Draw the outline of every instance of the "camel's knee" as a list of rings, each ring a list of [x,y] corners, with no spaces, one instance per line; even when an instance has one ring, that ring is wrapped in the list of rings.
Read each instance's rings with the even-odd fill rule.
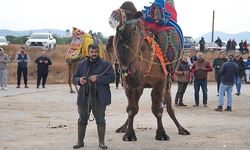
[[[127,107],[126,111],[127,111],[129,117],[131,117],[135,116],[138,112],[138,107]]]
[[[152,105],[152,112],[156,118],[162,117],[163,111],[163,107],[161,106],[157,107],[153,107]]]

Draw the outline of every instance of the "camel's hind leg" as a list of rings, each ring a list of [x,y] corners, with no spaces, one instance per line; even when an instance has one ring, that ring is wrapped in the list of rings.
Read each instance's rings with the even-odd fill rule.
[[[169,115],[174,122],[176,126],[178,129],[178,133],[182,135],[190,135],[190,132],[188,131],[180,125],[178,121],[175,116],[175,113],[172,107],[172,102],[171,93],[170,89],[171,91],[171,80],[169,75],[167,78],[167,83],[165,89],[165,93],[164,97],[167,107],[167,111]]]
[[[122,129],[126,130],[125,135],[123,137],[123,141],[136,141],[137,139],[133,126],[134,117],[138,112],[139,108],[138,103],[141,96],[143,92],[143,87],[142,89],[136,90],[129,89],[125,89],[126,94],[128,99],[128,104],[127,109],[126,109],[128,114],[128,118],[124,125],[120,128],[124,128]],[[127,125],[127,130],[126,128]]]
[[[77,85],[73,84],[73,82],[72,81],[72,76],[74,72],[75,71],[79,61],[75,61],[73,62],[67,62],[68,68],[68,84],[70,88],[70,93],[75,93],[75,92],[72,87],[72,83],[74,86],[78,94],[78,89]]]
[[[166,133],[163,126],[162,121],[163,108],[161,104],[162,103],[162,99],[164,87],[164,81],[161,85],[161,83],[158,84],[158,86],[153,87],[151,94],[152,100],[152,106],[151,108],[152,112],[156,118],[157,120],[157,127],[155,139],[158,140],[170,140],[169,136]]]

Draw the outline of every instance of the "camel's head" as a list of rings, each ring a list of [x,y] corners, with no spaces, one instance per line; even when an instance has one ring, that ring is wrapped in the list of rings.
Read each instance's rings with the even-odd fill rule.
[[[132,2],[124,2],[120,8],[112,12],[111,16],[109,20],[111,27],[116,29],[116,33],[114,41],[114,44],[115,52],[119,61],[121,65],[127,66],[131,63],[135,61],[138,57],[137,58],[139,48],[140,48],[141,43],[144,38],[144,25],[142,19],[141,21],[142,14],[141,12],[137,10]]]

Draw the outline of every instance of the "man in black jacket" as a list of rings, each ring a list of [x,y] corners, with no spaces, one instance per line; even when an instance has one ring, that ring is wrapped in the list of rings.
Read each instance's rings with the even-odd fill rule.
[[[219,95],[218,106],[215,110],[216,111],[221,111],[223,110],[224,100],[224,94],[226,91],[227,95],[227,109],[226,107],[225,111],[232,111],[232,93],[235,77],[238,76],[239,72],[239,68],[237,64],[233,61],[234,56],[231,52],[228,56],[229,61],[223,64],[221,69],[220,69],[219,73],[221,76],[221,82],[219,91]]]
[[[227,58],[226,60],[224,51],[220,51],[219,54],[219,56],[213,60],[213,64],[212,66],[214,69],[215,75],[215,79],[217,83],[217,94],[218,92],[217,96],[219,96],[219,89],[221,81],[221,78],[219,74],[219,71],[224,63],[227,62]]]
[[[46,56],[46,52],[44,50],[42,53],[42,56],[38,57],[35,61],[35,62],[37,65],[37,88],[39,88],[41,80],[42,78],[42,87],[45,88],[46,80],[48,75],[49,69],[49,65],[53,64],[52,63],[50,59]]]
[[[79,117],[78,122],[78,140],[77,144],[73,146],[74,150],[79,148],[84,147],[84,140],[86,128],[91,110],[92,110],[96,121],[99,141],[99,147],[102,149],[108,149],[104,142],[106,126],[105,118],[105,114],[106,106],[111,103],[111,93],[109,84],[115,81],[115,74],[112,65],[106,61],[102,60],[99,56],[99,47],[92,44],[88,46],[88,51],[89,57],[79,63],[77,68],[73,76],[73,82],[80,86],[77,101]]]

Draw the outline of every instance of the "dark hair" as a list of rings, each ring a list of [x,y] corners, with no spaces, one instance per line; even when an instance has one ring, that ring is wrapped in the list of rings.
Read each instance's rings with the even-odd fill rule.
[[[95,44],[90,44],[88,47],[88,51],[91,49],[95,49],[99,50],[99,47]]]

